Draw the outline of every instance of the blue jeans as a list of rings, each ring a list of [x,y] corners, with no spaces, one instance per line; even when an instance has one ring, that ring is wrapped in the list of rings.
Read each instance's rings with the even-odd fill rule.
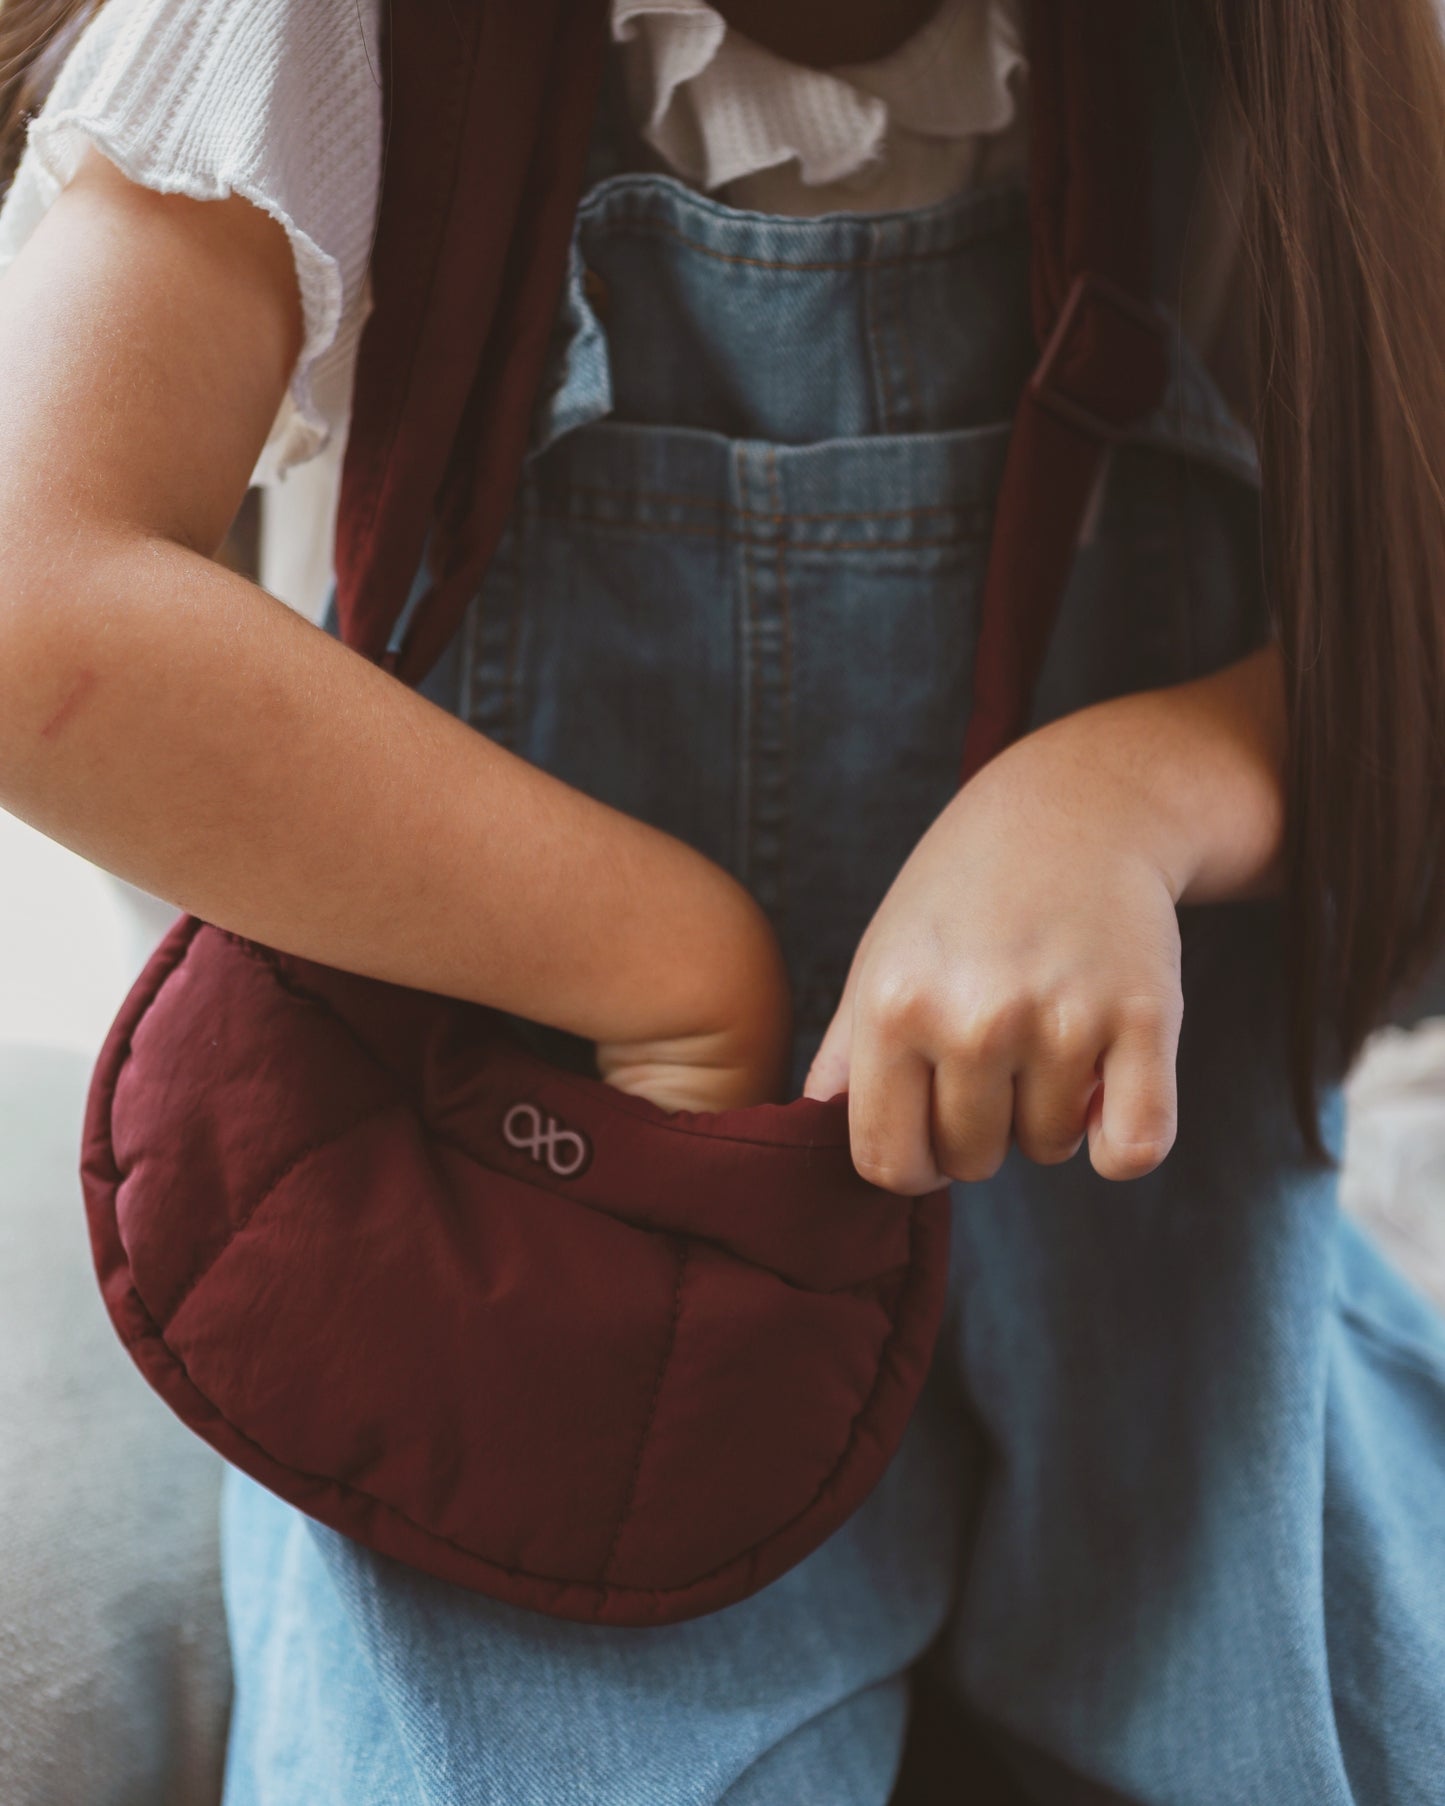
[[[1304,1162],[1286,1096],[1278,910],[1260,903],[1184,911],[1179,1140],[1159,1171],[1124,1186],[1100,1181],[1084,1157],[1046,1169],[1012,1155],[993,1181],[955,1189],[954,1284],[930,1393],[887,1477],[858,1514],[808,1560],[752,1600],[678,1628],[618,1632],[549,1621],[428,1580],[314,1524],[236,1475],[226,1494],[225,1575],[238,1685],[227,1806],[704,1806],[882,1806],[900,1758],[908,1668],[927,1652],[940,1682],[996,1727],[1037,1798],[1186,1806],[1257,1800],[1275,1806],[1422,1806],[1445,1797],[1445,1329],[1338,1216],[1333,1176]],[[622,174],[588,193],[530,462],[503,546],[429,693],[526,758],[699,846],[748,884],[778,928],[798,1004],[793,1080],[800,1084],[865,925],[893,874],[952,791],[968,706],[979,589],[1011,405],[1028,367],[1026,221],[1016,189],[987,190],[920,213],[792,221],[734,212],[659,176]],[[1115,455],[1050,654],[1036,717],[1215,669],[1264,640],[1252,450],[1184,344],[1164,407]],[[1325,1086],[1326,1132],[1339,1140],[1339,1092]]]

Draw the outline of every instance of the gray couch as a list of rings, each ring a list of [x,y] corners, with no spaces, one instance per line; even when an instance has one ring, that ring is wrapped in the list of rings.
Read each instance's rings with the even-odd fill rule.
[[[0,1044],[0,1588],[0,1800],[7,1806],[216,1806],[230,1690],[217,1567],[218,1459],[165,1411],[130,1364],[105,1316],[92,1272],[76,1174],[81,1112],[91,1062],[75,1052]]]

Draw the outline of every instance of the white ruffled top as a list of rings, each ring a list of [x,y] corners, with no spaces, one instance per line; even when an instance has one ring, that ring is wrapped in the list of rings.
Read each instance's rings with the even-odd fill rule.
[[[764,212],[809,215],[838,210],[879,210],[932,204],[971,184],[1022,168],[1024,148],[1019,89],[1026,69],[1016,0],[943,0],[929,20],[892,54],[871,63],[818,70],[790,63],[732,30],[706,0],[613,0],[612,33],[623,48],[630,104],[643,136],[675,173],[736,205]]]
[[[203,200],[241,193],[283,224],[293,250],[304,316],[304,341],[285,397],[252,478],[267,485],[341,438],[349,413],[357,347],[370,304],[367,272],[381,175],[382,105],[379,45],[382,0],[108,0],[75,36],[28,137],[14,181],[0,209],[0,270],[8,266],[92,143],[137,183]],[[822,71],[791,64],[731,30],[706,0],[612,0],[612,24],[637,125],[666,168],[734,205],[794,215],[924,205],[1023,163],[1019,93],[1025,68],[1014,0],[944,0],[929,21],[895,53],[866,65]]]

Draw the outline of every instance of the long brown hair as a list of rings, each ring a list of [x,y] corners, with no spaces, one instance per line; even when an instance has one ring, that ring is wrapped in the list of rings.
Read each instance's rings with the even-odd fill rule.
[[[1220,89],[1246,153],[1241,224],[1254,323],[1254,424],[1262,461],[1264,561],[1285,662],[1289,727],[1286,848],[1286,950],[1294,1103],[1310,1149],[1320,1154],[1313,1079],[1353,1059],[1366,1035],[1421,978],[1445,934],[1445,356],[1440,319],[1445,302],[1445,52],[1436,0],[1207,0],[1221,52]]]
[[[1252,297],[1254,414],[1264,479],[1264,559],[1285,662],[1289,719],[1285,924],[1292,1088],[1306,1147],[1322,1158],[1315,1085],[1353,1060],[1365,1036],[1418,980],[1445,937],[1445,354],[1439,321],[1445,294],[1445,57],[1435,0],[1192,0],[1212,24],[1219,52],[1218,89],[1246,158],[1239,224]],[[24,128],[74,34],[102,0],[6,0],[0,13],[0,186],[13,172]]]
[[[0,194],[8,187],[20,157],[27,118],[40,106],[70,45],[89,17],[99,8],[103,0],[0,0]]]

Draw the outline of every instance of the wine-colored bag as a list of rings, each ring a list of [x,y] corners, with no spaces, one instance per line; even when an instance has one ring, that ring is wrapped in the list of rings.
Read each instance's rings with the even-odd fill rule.
[[[235,1464],[325,1522],[442,1577],[562,1615],[630,1624],[684,1616],[736,1600],[798,1560],[861,1500],[894,1447],[924,1377],[945,1288],[947,1193],[912,1201],[869,1187],[850,1164],[845,1104],[806,1101],[705,1116],[668,1112],[536,1057],[493,1012],[291,961],[184,918],[170,933],[118,1020],[95,1081],[86,1173],[97,1259],[110,1312],[143,1372],[174,1409]]]
[[[674,1621],[739,1600],[805,1556],[864,1498],[897,1447],[926,1374],[946,1290],[948,1194],[903,1199],[865,1184],[850,1162],[846,1097],[709,1114],[669,1113],[539,1056],[496,1011],[345,974],[262,947],[184,917],[149,961],[106,1041],[89,1096],[82,1175],[97,1271],[113,1324],[144,1374],[182,1419],[233,1463],[323,1523],[432,1574],[544,1612],[619,1625]],[[387,10],[388,154],[337,532],[337,600],[344,639],[414,682],[435,662],[474,592],[510,507],[567,256],[606,41],[607,0],[414,0]],[[1149,308],[1146,147],[1127,55],[1130,0],[1040,0],[1031,18],[1035,315],[1046,352],[1022,399],[1005,472],[985,594],[965,776],[1021,728],[1105,440],[1156,400],[1163,378],[1162,338]],[[432,586],[389,651],[401,607],[427,543]]]

